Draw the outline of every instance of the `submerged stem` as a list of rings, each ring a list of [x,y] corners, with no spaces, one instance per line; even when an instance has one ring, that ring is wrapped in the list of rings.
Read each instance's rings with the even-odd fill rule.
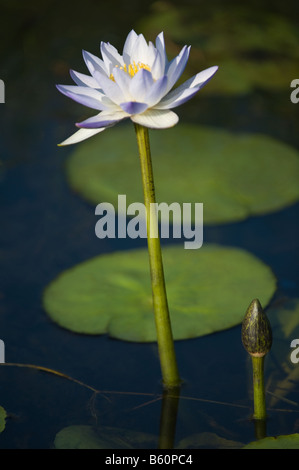
[[[180,379],[176,359],[167,299],[160,242],[158,231],[158,220],[155,208],[155,191],[149,140],[148,129],[135,123],[135,128],[140,158],[143,189],[147,218],[147,237],[150,267],[153,301],[159,354],[163,381],[165,388],[170,388],[177,387],[180,383]]]

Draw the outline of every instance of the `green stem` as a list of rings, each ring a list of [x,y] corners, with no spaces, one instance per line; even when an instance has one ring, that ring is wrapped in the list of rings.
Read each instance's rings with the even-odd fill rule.
[[[253,418],[257,420],[265,420],[266,418],[265,392],[264,385],[264,357],[256,357],[252,356],[253,379],[254,399],[254,413]]]
[[[171,327],[165,284],[159,235],[158,234],[158,223],[157,214],[155,210],[155,194],[153,174],[149,140],[148,129],[135,123],[135,128],[140,158],[143,189],[147,218],[147,236],[150,268],[153,300],[159,354],[163,381],[164,386],[168,389],[176,387],[180,384],[180,379],[176,361],[174,344]]]

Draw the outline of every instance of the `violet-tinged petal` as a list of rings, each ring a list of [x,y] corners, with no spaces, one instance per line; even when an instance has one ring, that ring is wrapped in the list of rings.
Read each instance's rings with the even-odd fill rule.
[[[197,74],[185,82],[175,89],[169,92],[165,97],[161,99],[160,103],[156,104],[158,109],[168,109],[179,106],[187,101],[193,97],[212,77],[219,68],[215,66],[207,69]]]
[[[167,110],[150,109],[143,113],[131,116],[131,120],[136,123],[144,126],[150,128],[156,129],[160,129],[172,127],[178,122],[179,118],[174,112]]]
[[[189,88],[185,89],[178,93],[174,90],[167,95],[166,95],[164,99],[157,103],[156,108],[159,109],[171,109],[180,105],[184,103],[190,99],[199,91],[200,87],[198,85],[197,87]]]
[[[92,129],[106,127],[113,125],[121,120],[126,118],[130,116],[125,112],[121,110],[113,112],[105,111],[101,113],[76,124],[77,127]]]
[[[190,49],[190,47],[184,46],[184,47],[178,56],[173,59],[169,65],[167,72],[168,80],[169,80],[168,85],[168,92],[171,89],[180,77],[184,70],[186,66],[188,60]]]
[[[145,97],[150,91],[154,83],[154,80],[152,76],[151,72],[145,69],[140,69],[133,77],[131,80],[129,89],[131,95],[135,101],[143,102]]]
[[[120,106],[125,112],[131,115],[142,113],[148,108],[148,105],[145,103],[138,102],[134,101],[129,102],[121,103]]]
[[[155,81],[151,88],[149,90],[144,99],[145,102],[151,107],[155,106],[156,104],[160,102],[161,98],[164,96],[167,89],[168,83],[168,79],[166,75],[164,75],[164,76]]]
[[[62,93],[77,102],[93,109],[102,110],[107,109],[107,106],[103,104],[102,100],[105,96],[100,92],[92,88],[71,85],[69,86],[60,85],[56,85],[57,89]]]
[[[202,88],[213,76],[217,71],[218,70],[218,66],[212,66],[200,72],[186,81],[184,84],[191,88],[197,86],[199,86],[199,88]]]

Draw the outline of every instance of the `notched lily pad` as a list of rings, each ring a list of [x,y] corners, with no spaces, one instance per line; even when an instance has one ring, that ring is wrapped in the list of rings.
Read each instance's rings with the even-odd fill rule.
[[[242,220],[252,215],[259,215],[275,211],[290,205],[299,199],[299,154],[295,149],[270,137],[257,134],[234,134],[226,131],[194,125],[181,124],[173,129],[150,131],[151,148],[154,170],[157,202],[170,204],[175,203],[192,203],[192,215],[194,219],[194,203],[203,203],[203,224],[223,223]],[[93,204],[108,202],[114,205],[115,211],[123,215],[130,204],[143,201],[139,159],[133,125],[119,126],[81,144],[71,155],[67,164],[67,174],[69,183],[73,190]],[[126,206],[124,210],[118,207],[118,195],[126,195]],[[170,210],[170,220],[181,222],[181,214],[173,218]]]
[[[163,256],[169,305],[171,314],[174,338],[178,340],[197,337],[232,327],[242,322],[246,308],[252,299],[257,297],[265,307],[276,289],[276,281],[270,268],[249,253],[240,249],[223,247],[215,245],[204,245],[200,250],[186,250],[181,246],[163,247]],[[45,309],[52,320],[61,326],[75,332],[89,334],[102,334],[106,333],[115,338],[129,341],[144,342],[157,341],[153,314],[148,255],[146,248],[99,256],[82,263],[64,272],[45,289],[43,300]]]
[[[253,442],[246,445],[243,449],[299,449],[299,433],[295,433],[297,434],[283,435],[275,437],[267,437]]]

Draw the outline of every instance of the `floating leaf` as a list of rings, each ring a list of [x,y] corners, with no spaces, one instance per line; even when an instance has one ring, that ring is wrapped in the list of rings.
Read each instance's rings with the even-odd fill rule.
[[[123,449],[146,448],[150,445],[156,444],[157,438],[154,436],[140,432],[136,432],[125,429],[110,427],[102,427],[98,429],[87,425],[74,425],[65,428],[58,432],[55,438],[54,445],[56,449]]]
[[[291,434],[289,435],[283,435],[275,437],[267,437],[253,442],[246,445],[243,449],[299,449],[299,434]]]
[[[226,439],[221,437],[214,433],[208,432],[204,432],[189,436],[181,440],[178,445],[177,449],[236,449],[240,448],[244,445],[239,442]]]
[[[1,405],[0,407],[0,433],[4,431],[6,423],[6,420],[7,414],[5,410]]]
[[[211,224],[242,220],[253,214],[263,214],[280,209],[297,201],[299,197],[299,155],[295,149],[270,137],[256,134],[233,134],[226,131],[181,124],[176,128],[160,131],[152,131],[150,136],[155,179],[157,202],[164,202],[169,205],[175,201],[182,207],[182,203],[191,203],[194,217],[194,203],[202,202],[204,223]],[[143,196],[137,147],[133,126],[119,126],[81,144],[71,155],[67,165],[67,173],[71,187],[83,197],[95,205],[105,201],[111,203],[118,212],[118,195],[126,195],[126,206],[124,211],[119,207],[119,214],[125,214],[129,204],[136,202],[143,202]],[[181,223],[181,212],[174,220]]]
[[[115,338],[131,341],[149,342],[156,340],[149,270],[148,253],[146,248],[102,255],[82,263],[64,272],[46,288],[44,295],[44,306],[50,317],[61,326],[76,332],[90,334],[101,334],[106,333]],[[253,297],[259,297],[264,306],[268,303],[276,287],[276,281],[270,269],[254,256],[240,249],[222,247],[215,245],[204,245],[200,250],[186,250],[181,246],[163,247],[163,255],[168,296],[174,335],[174,339],[183,339],[201,336],[234,326],[242,321],[247,306]]]
[[[225,10],[212,4],[188,5],[176,5],[164,2],[155,2],[152,6],[152,12],[141,20],[138,25],[141,31],[148,37],[154,38],[156,34],[163,30],[169,43],[168,50],[173,50],[173,55],[177,54],[183,44],[192,44],[190,57],[186,69],[186,75],[190,76],[202,69],[215,64],[219,66],[218,74],[201,93],[206,94],[212,94],[216,93],[236,95],[250,92],[256,88],[279,90],[289,88],[290,77],[296,77],[298,68],[299,48],[299,36],[296,22],[278,13],[271,12],[261,4],[259,8],[252,9],[251,5],[241,4],[226,5]]]

